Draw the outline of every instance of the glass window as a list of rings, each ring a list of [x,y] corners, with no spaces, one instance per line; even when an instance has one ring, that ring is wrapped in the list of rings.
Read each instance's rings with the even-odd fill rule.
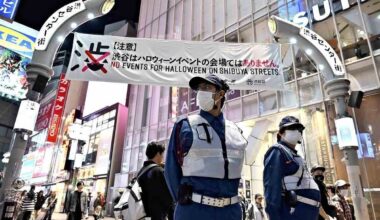
[[[184,6],[183,15],[184,23],[183,21],[182,35],[182,39],[187,40],[191,40],[191,29],[192,15],[191,4],[191,0],[184,0]]]
[[[148,0],[142,0],[141,3],[140,10],[139,25],[139,29],[141,29],[145,27],[146,18],[147,14],[148,4]]]
[[[121,171],[124,173],[129,172],[129,168],[131,156],[131,149],[126,149],[128,150],[124,150],[123,155],[123,161]]]
[[[151,142],[149,141],[153,141],[157,140],[158,126],[158,124],[154,124],[150,126],[148,141]]]
[[[379,1],[377,0],[369,0],[368,2],[364,3],[362,3],[361,7],[363,14],[364,21],[366,25],[367,32],[373,51],[374,55],[379,55],[380,53],[380,12]]]
[[[333,18],[331,17],[328,19],[324,20],[324,21],[313,24],[313,30],[326,40],[339,56],[340,52],[338,45],[337,36],[334,25]]]
[[[306,2],[303,0],[296,0],[298,1],[293,0],[292,1],[288,1],[287,6],[287,14],[288,18],[284,17],[282,17],[291,21],[293,21],[296,14],[300,12],[304,12],[308,11],[307,7],[306,6]],[[310,23],[309,18],[307,18],[308,22],[309,23]],[[282,15],[283,15],[283,12],[279,13]],[[307,15],[305,12],[305,17],[307,17]]]
[[[296,74],[297,78],[301,78],[306,77],[317,72],[316,66],[313,60],[308,57],[297,45],[294,45],[295,63],[296,70]]]
[[[347,65],[346,66],[347,73],[349,73],[349,78],[351,82],[351,86],[352,90],[358,90],[367,91],[373,89],[378,88],[379,84],[378,85],[378,80],[376,80],[376,73],[371,59],[366,59],[359,62],[355,62]]]
[[[159,19],[157,19],[153,21],[151,34],[151,38],[155,38],[153,39],[157,38],[158,34],[158,29]]]
[[[289,83],[285,84],[285,89],[287,90],[279,91],[279,95],[280,109],[286,109],[296,107],[298,106],[297,96],[296,85],[294,81],[293,83]]]
[[[271,41],[271,35],[270,35],[267,23],[267,19],[262,19],[262,20],[254,24],[255,28],[255,42],[260,43],[270,43]]]
[[[299,93],[301,105],[304,105],[317,102],[322,101],[322,94],[320,85],[318,77],[318,75],[314,75],[314,76],[299,80],[298,83]]]
[[[213,19],[214,21],[214,25],[215,31],[213,32],[218,32],[222,30],[223,30],[224,26],[225,16],[224,10],[224,6],[223,1],[217,1],[215,0],[214,3],[214,10],[215,10],[214,14],[215,18]]]
[[[183,6],[183,2],[179,2],[181,3],[176,4],[175,9],[175,18],[174,23],[175,21],[174,28],[174,39],[178,39],[179,40],[181,39],[182,23],[182,16]]]
[[[174,8],[170,8],[168,13],[168,17],[166,31],[166,39],[172,39],[174,38],[173,34],[174,26]]]
[[[136,148],[132,148],[130,163],[129,171],[132,172],[136,172],[138,169],[138,161],[139,147],[134,147]]]
[[[145,31],[145,36],[143,37],[147,38],[151,38],[151,29],[152,25],[150,24],[146,26]]]
[[[212,1],[210,0],[206,1],[203,1],[203,8],[202,25],[202,38],[205,38],[212,34],[212,16],[207,16],[212,14]]]
[[[254,38],[252,26],[251,24],[248,25],[240,29],[240,42],[243,43],[252,43],[254,42]]]
[[[273,112],[277,111],[277,101],[276,92],[272,91],[264,91],[259,93],[260,105],[259,103],[260,114],[275,113]]]
[[[229,9],[227,10],[226,11],[227,18],[226,21],[226,25],[229,26],[237,22],[238,17],[237,14],[237,0],[226,0],[226,9]]]
[[[232,33],[227,36],[226,37],[226,42],[236,42],[237,44],[238,40],[238,37],[237,32],[233,32],[235,33]]]
[[[253,12],[259,11],[261,9],[266,7],[267,5],[267,0],[252,0],[253,8]]]
[[[165,39],[166,27],[167,14],[162,14],[164,15],[161,15],[159,19],[159,23],[158,38],[161,39]]]
[[[239,11],[240,19],[245,17],[249,15],[250,15],[252,9],[251,2],[252,1],[243,0],[239,0]]]
[[[155,0],[151,2],[152,6],[154,1],[153,15],[153,19],[155,19],[159,17],[160,11],[160,0]]]
[[[359,59],[366,57],[370,54],[369,48],[368,46],[366,34],[364,30],[358,7],[353,7],[336,15],[337,26],[340,36],[342,47],[343,56],[346,62],[347,63]]]
[[[201,0],[193,0],[193,17],[192,21],[193,28],[193,32],[192,36],[193,40],[200,40],[201,24],[201,19],[200,21],[202,9]]]
[[[258,115],[258,105],[257,94],[251,94],[251,95],[243,97],[243,115],[244,119],[247,119]]]
[[[228,102],[224,103],[226,104],[227,116],[228,119],[235,122],[238,122],[242,120],[242,112],[241,103],[241,99],[235,99],[237,100],[232,100]]]
[[[160,12],[161,14],[167,11],[168,7],[168,0],[161,0],[160,7]]]
[[[149,0],[147,4],[148,4],[148,8],[146,14],[147,12],[146,24],[152,23],[151,22],[153,18],[154,2],[155,1]]]

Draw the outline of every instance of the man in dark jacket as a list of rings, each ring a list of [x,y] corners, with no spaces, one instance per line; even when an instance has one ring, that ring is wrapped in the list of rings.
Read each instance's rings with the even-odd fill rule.
[[[319,188],[321,195],[321,203],[322,207],[320,207],[319,220],[322,220],[330,218],[337,217],[337,213],[336,212],[335,207],[332,203],[332,198],[329,197],[327,189],[325,184],[324,183],[324,177],[325,167],[324,167],[320,165],[314,165],[311,170],[311,173],[313,177]]]
[[[166,220],[167,216],[170,219],[172,215],[173,202],[165,181],[164,174],[164,170],[162,166],[165,148],[163,145],[153,142],[148,144],[146,151],[146,155],[148,160],[144,162],[144,167],[148,166],[152,164],[157,164],[140,177],[138,181],[142,189],[142,198],[147,217],[151,217],[151,220]]]

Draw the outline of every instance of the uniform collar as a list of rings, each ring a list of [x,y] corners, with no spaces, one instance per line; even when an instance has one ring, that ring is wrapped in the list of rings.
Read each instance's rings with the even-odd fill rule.
[[[216,117],[211,114],[208,112],[201,110],[200,112],[200,116],[201,116],[205,119],[211,124],[212,122],[216,120],[223,124],[224,124],[224,118],[223,113],[221,113],[217,116]]]
[[[297,150],[294,149],[287,145],[289,144],[285,143],[287,142],[279,141],[279,143],[291,150],[293,153],[297,154]]]

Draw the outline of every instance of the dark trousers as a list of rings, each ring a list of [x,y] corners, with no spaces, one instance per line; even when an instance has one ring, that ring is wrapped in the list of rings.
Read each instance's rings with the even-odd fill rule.
[[[67,219],[72,220],[81,220],[82,218],[82,212],[70,212],[69,214],[69,218]]]
[[[33,211],[23,211],[23,215],[22,220],[30,220],[32,212]]]

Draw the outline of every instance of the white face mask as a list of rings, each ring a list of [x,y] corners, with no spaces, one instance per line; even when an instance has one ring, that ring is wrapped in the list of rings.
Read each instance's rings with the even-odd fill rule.
[[[290,144],[295,145],[297,145],[302,139],[302,135],[300,131],[296,130],[285,130],[285,133],[283,137],[282,137],[284,141],[285,141]]]
[[[213,95],[214,93],[206,91],[198,91],[197,94],[197,104],[201,109],[205,111],[209,111],[212,110],[215,104],[215,102],[213,98]]]
[[[342,195],[344,197],[348,197],[349,195],[349,190],[347,189],[341,189],[340,191],[340,195]]]

